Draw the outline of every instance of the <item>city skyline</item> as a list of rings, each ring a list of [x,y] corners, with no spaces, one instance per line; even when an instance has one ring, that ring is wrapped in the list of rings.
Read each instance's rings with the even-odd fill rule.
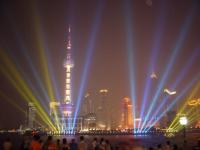
[[[195,77],[199,83],[200,63],[200,29],[199,31],[200,21],[199,17],[200,11],[198,1],[159,1],[153,0],[151,5],[145,1],[101,1],[96,2],[92,1],[69,1],[61,1],[56,5],[48,1],[29,3],[25,1],[17,2],[1,2],[0,15],[2,23],[0,29],[1,70],[0,74],[1,88],[0,105],[6,109],[1,109],[0,114],[0,128],[8,126],[15,127],[23,120],[24,115],[12,105],[16,105],[23,109],[27,104],[5,74],[7,67],[11,67],[7,60],[11,60],[21,75],[21,78],[26,81],[33,93],[44,105],[48,103],[48,98],[60,101],[64,100],[65,82],[65,71],[63,67],[63,62],[66,51],[64,42],[67,38],[67,31],[69,23],[72,29],[71,35],[73,46],[72,54],[75,64],[73,75],[72,99],[75,101],[83,99],[85,93],[96,93],[101,89],[109,89],[109,100],[116,105],[115,109],[118,115],[121,101],[126,95],[132,99],[133,93],[130,92],[131,80],[129,76],[131,67],[135,69],[135,99],[139,115],[144,97],[147,80],[153,74],[161,88],[160,94],[166,87],[170,91],[176,90],[177,96]],[[10,126],[5,115],[12,116],[19,113],[19,120],[14,117]],[[128,50],[131,43],[133,52],[131,55]],[[190,93],[190,89],[184,93],[183,99]],[[133,61],[130,65],[129,55],[133,56]],[[200,96],[198,91],[194,96],[197,100]],[[16,75],[12,71],[8,72],[12,77]],[[153,60],[154,62],[153,68],[150,67]],[[165,81],[161,79],[167,74]],[[49,82],[50,80],[52,89],[50,89]],[[171,61],[171,67],[167,68]],[[11,99],[11,105],[7,99]],[[152,53],[156,51],[157,56]],[[131,6],[127,7],[126,2]],[[176,86],[173,85],[177,82]]]

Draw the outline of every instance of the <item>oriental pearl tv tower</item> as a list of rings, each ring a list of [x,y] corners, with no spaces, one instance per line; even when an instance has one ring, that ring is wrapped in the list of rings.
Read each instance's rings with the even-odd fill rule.
[[[70,34],[71,30],[69,25],[68,32],[68,38],[66,42],[66,46],[67,54],[64,62],[65,72],[66,77],[65,78],[65,92],[64,103],[62,104],[62,108],[64,117],[72,117],[73,107],[72,99],[71,80],[71,76],[72,78],[71,72],[74,65],[72,58],[71,49],[72,45],[71,44],[71,36]]]
[[[73,111],[74,113],[74,107],[72,99],[72,92],[71,88],[72,84],[71,80],[72,76],[72,69],[74,66],[74,64],[72,58],[71,50],[72,46],[71,41],[71,29],[69,25],[68,30],[68,37],[66,41],[66,56],[64,61],[65,75],[65,86],[64,99],[61,101],[54,101],[50,102],[50,115],[53,119],[54,117],[55,122],[58,122],[60,130],[60,132],[63,132],[71,130],[82,130],[82,118],[77,116],[75,118]]]
[[[74,65],[72,58],[71,50],[72,46],[71,41],[71,29],[69,25],[68,32],[68,37],[66,42],[66,46],[67,54],[64,62],[65,74],[66,75],[65,80],[65,94],[63,103],[60,106],[60,108],[62,112],[61,126],[62,130],[75,130],[79,131],[82,130],[82,117],[76,116],[74,116],[74,107],[72,99],[72,92],[71,88],[72,82],[71,83],[72,72],[71,72]]]

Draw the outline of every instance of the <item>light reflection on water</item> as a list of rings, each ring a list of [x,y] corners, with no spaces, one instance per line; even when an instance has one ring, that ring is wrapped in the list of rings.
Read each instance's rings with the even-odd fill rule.
[[[163,136],[159,136],[141,135],[110,135],[100,136],[102,135],[95,136],[91,136],[85,135],[84,137],[86,142],[90,145],[95,137],[99,140],[102,138],[106,139],[104,140],[109,140],[111,144],[115,147],[119,145],[122,146],[126,145],[131,147],[140,145],[141,146],[147,146],[156,145],[162,143],[164,143],[166,140],[167,139]],[[79,141],[79,137],[81,136],[74,136],[60,135],[56,135],[55,137],[54,135],[54,140],[59,139],[67,138],[67,141],[69,142],[74,138],[78,143]]]

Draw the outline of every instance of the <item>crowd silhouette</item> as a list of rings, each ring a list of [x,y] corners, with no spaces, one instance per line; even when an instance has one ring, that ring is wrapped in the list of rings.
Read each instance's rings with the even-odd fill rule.
[[[158,144],[157,146],[151,147],[146,147],[139,145],[138,146],[122,145],[114,146],[108,139],[100,138],[99,139],[95,137],[92,141],[88,142],[87,140],[87,143],[84,136],[79,136],[79,140],[73,139],[75,138],[69,139],[65,138],[65,137],[61,139],[60,138],[56,138],[52,136],[48,136],[47,138],[43,139],[38,135],[34,135],[33,137],[28,136],[24,137],[23,141],[21,145],[20,149],[16,148],[15,146],[9,138],[5,139],[2,146],[4,150],[191,150],[200,150],[200,140],[198,140],[197,144],[191,148],[187,148],[187,144],[186,140],[182,146],[180,146],[176,144],[171,144],[171,142],[170,141],[166,141],[166,143],[162,145],[163,144]]]

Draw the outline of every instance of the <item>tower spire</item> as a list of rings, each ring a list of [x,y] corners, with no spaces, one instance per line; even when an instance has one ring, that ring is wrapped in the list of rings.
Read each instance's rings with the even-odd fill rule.
[[[68,29],[68,38],[67,49],[70,50],[71,48],[71,34],[70,36],[71,29],[69,24]]]

